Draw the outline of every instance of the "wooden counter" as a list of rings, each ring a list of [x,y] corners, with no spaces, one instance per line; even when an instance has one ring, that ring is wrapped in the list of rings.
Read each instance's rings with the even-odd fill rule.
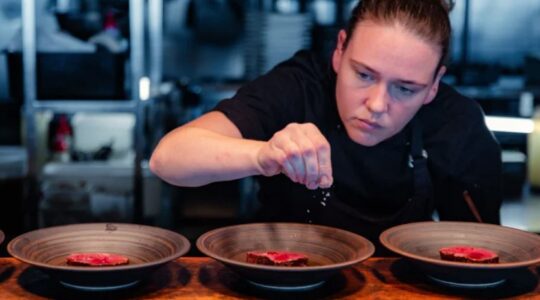
[[[73,299],[77,300],[88,299],[446,299],[475,298],[492,299],[497,298],[540,299],[540,287],[539,280],[540,266],[536,266],[516,272],[503,284],[497,287],[479,290],[461,290],[443,287],[432,283],[403,259],[393,258],[371,258],[364,262],[343,271],[320,287],[307,292],[276,292],[256,288],[244,281],[220,263],[205,257],[184,257],[169,263],[135,286],[123,290],[110,292],[82,292],[64,287],[37,269],[12,258],[0,258],[0,299]]]

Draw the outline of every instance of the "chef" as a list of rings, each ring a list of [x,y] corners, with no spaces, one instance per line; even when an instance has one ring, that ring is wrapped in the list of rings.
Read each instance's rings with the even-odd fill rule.
[[[435,211],[441,220],[475,221],[475,210],[484,222],[500,223],[499,211],[501,203],[501,158],[500,147],[486,126],[483,113],[478,104],[442,82],[450,39],[449,4],[441,0],[362,0],[356,6],[346,27],[338,33],[336,47],[329,61],[320,61],[311,52],[301,51],[266,74],[243,86],[234,97],[222,101],[210,112],[170,132],[160,141],[151,158],[150,169],[172,185],[193,187],[255,175],[260,185],[259,196],[261,204],[258,220],[302,222],[334,226],[361,234],[376,243],[380,232],[394,225],[431,219]]]

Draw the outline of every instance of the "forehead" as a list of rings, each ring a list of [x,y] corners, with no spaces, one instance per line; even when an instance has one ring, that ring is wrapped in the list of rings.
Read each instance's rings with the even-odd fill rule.
[[[441,52],[440,47],[424,40],[407,29],[398,23],[392,24],[387,24],[377,23],[370,21],[362,21],[356,27],[350,40],[346,50],[349,58],[367,65],[383,75],[394,78],[427,83],[433,76],[441,56]]]

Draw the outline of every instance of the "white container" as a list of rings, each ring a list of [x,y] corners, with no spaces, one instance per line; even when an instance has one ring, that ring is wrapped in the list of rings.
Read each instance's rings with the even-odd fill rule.
[[[72,118],[71,123],[73,130],[73,147],[75,151],[90,152],[94,152],[103,146],[112,143],[112,155],[111,159],[118,158],[129,154],[133,148],[133,143],[135,120],[135,115],[128,113],[77,113]]]
[[[73,187],[80,187],[80,192],[89,193],[89,202],[87,206],[94,216],[112,216],[116,218],[129,220],[133,212],[133,202],[134,170],[132,161],[128,163],[93,161],[90,162],[49,163],[44,166],[42,174],[42,188],[49,186],[67,185]],[[161,204],[161,181],[150,172],[146,161],[142,164],[143,186],[143,214],[144,218],[154,218],[159,215]],[[74,196],[81,194],[72,190]],[[78,197],[74,197],[74,203]]]

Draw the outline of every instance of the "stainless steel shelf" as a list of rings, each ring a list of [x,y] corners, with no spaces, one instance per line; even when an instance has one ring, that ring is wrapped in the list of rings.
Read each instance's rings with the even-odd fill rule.
[[[144,139],[143,124],[143,109],[145,104],[140,98],[139,81],[150,72],[151,80],[151,89],[157,87],[161,79],[162,13],[162,0],[129,0],[130,40],[131,91],[129,99],[121,100],[85,100],[79,99],[57,100],[37,100],[36,83],[36,13],[36,0],[21,0],[22,20],[24,95],[25,143],[28,156],[28,199],[26,204],[31,215],[26,219],[30,220],[35,219],[36,208],[39,197],[38,181],[39,167],[37,163],[37,133],[35,113],[41,111],[52,111],[62,113],[93,112],[126,112],[135,114],[134,143],[135,156],[134,163],[134,201],[133,222],[142,223],[143,211],[141,162],[143,158]],[[148,26],[150,46],[149,72],[145,65],[145,26]],[[31,228],[37,225],[32,221],[27,221],[27,227]],[[144,16],[147,11],[149,16]]]
[[[66,100],[48,100],[44,101],[38,101],[33,105],[34,111],[44,111],[51,110],[55,112],[64,113],[91,112],[135,112],[137,105],[136,101],[130,100]]]

